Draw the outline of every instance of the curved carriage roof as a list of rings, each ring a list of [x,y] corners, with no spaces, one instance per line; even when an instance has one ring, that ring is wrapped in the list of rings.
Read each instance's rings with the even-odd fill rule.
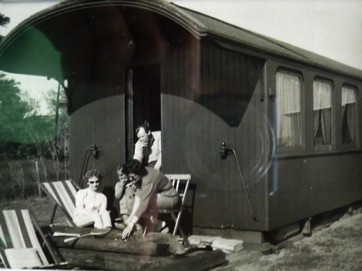
[[[45,25],[50,18],[61,16],[70,11],[83,11],[90,7],[104,6],[131,7],[148,10],[161,15],[177,23],[199,39],[208,38],[217,39],[252,48],[267,54],[279,56],[347,75],[357,79],[362,79],[362,71],[310,52],[276,40],[232,25],[219,20],[165,1],[150,1],[140,0],[136,1],[116,0],[76,1],[66,1],[38,13],[25,20],[6,36],[0,47],[0,69],[8,72],[41,75],[62,79],[62,74],[60,64],[61,52],[55,48],[52,38],[57,31],[65,31],[79,22],[80,18],[76,16],[69,18],[61,24],[54,24],[47,27],[39,27]]]

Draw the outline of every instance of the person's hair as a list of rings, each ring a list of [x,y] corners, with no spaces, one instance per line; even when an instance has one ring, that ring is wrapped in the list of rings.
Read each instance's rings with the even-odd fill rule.
[[[144,123],[138,126],[137,127],[135,131],[136,131],[136,134],[138,134],[138,133],[142,127],[148,135],[150,132],[149,125],[148,121],[145,121]]]
[[[129,171],[127,169],[127,164],[121,164],[117,166],[117,172],[121,170],[122,173],[126,175],[130,174],[129,173]]]
[[[93,170],[88,170],[83,177],[83,182],[84,184],[88,182],[89,179],[93,177],[97,177],[99,181],[100,179],[101,181],[102,176],[99,172],[98,170],[92,169]]]
[[[135,159],[131,159],[133,160],[128,161],[126,165],[125,166],[125,171],[129,173],[137,174],[138,175],[144,176],[148,173],[147,172],[143,164],[137,160]]]

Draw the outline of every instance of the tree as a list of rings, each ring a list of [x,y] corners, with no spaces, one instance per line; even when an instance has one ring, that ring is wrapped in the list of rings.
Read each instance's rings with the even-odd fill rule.
[[[0,178],[0,199],[11,197],[25,196],[27,189],[33,187],[42,180],[55,179],[65,179],[69,177],[68,162],[68,117],[65,109],[66,101],[66,97],[62,88],[49,90],[46,99],[54,110],[47,115],[42,115],[39,111],[39,101],[30,97],[29,93],[20,89],[20,84],[14,80],[9,78],[5,73],[0,71],[0,167],[1,171]],[[0,26],[4,26],[10,22],[10,19],[2,14],[0,14]],[[4,38],[0,35],[0,41]],[[38,174],[33,174],[35,170]],[[36,179],[34,183],[34,175]]]
[[[20,90],[16,81],[12,79],[7,79],[5,73],[0,73],[0,124],[1,122],[0,131],[0,142],[4,143],[5,142],[12,143],[16,142],[20,142],[20,138],[24,129],[24,124],[23,122],[25,114],[29,111],[29,104],[21,100],[20,96]]]
[[[10,22],[10,18],[0,13],[0,26],[5,26]],[[2,40],[3,38],[4,37],[0,35],[0,43]]]
[[[0,26],[5,26],[10,22],[10,18],[0,13]]]

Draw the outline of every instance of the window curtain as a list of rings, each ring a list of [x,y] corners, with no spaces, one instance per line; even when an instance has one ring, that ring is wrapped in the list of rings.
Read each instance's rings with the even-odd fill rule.
[[[342,87],[342,143],[348,144],[351,143],[356,142],[357,120],[357,105],[356,107],[357,99],[357,89],[350,87]]]
[[[314,141],[316,145],[328,145],[332,144],[332,85],[328,83],[319,81],[313,81],[313,101],[314,123]]]
[[[276,100],[277,122],[277,130],[278,146],[287,146],[285,147],[293,146],[302,145],[301,104],[301,84],[299,76],[281,72],[276,73]]]

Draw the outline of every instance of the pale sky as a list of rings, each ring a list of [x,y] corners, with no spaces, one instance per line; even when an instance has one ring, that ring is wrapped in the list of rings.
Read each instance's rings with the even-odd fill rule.
[[[197,1],[191,0],[180,0],[175,2],[187,7],[201,12],[238,26],[291,44],[327,57],[362,70],[362,1],[358,0],[221,0],[201,0]]]
[[[280,40],[327,57],[362,70],[362,1],[358,0],[173,0],[168,0],[174,3],[203,13],[243,28]],[[0,26],[0,34],[5,35],[19,23],[38,11],[60,2],[56,0],[0,0],[0,12],[10,18],[12,22],[5,28]],[[30,93],[41,100],[42,93],[38,88]],[[29,89],[30,85],[39,86],[38,84],[27,81],[26,85]],[[42,84],[47,84],[46,79],[42,78]]]

